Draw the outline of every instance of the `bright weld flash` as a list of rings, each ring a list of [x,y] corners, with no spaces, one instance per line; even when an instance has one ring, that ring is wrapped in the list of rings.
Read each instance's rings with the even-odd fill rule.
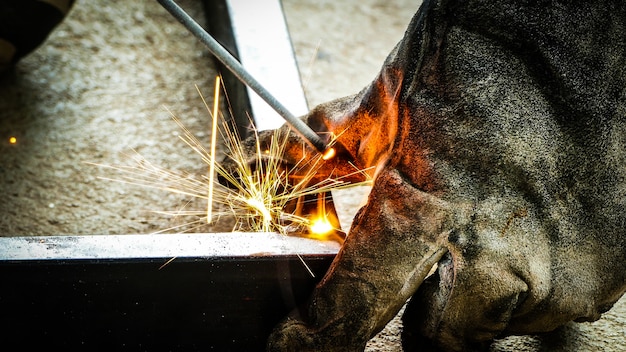
[[[329,221],[326,216],[320,216],[312,221],[310,226],[310,230],[312,234],[319,235],[324,235],[332,231],[333,230],[333,226],[332,225]]]
[[[322,159],[326,161],[333,158],[336,154],[336,152],[333,147],[329,148],[323,153]]]
[[[12,137],[9,138],[9,143],[12,144],[16,144],[17,142],[17,138],[12,136]]]

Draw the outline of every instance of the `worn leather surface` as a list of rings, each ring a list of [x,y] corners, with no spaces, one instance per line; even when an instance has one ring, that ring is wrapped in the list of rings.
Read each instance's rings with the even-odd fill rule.
[[[571,321],[594,321],[624,293],[623,179],[624,94],[623,49],[624,6],[620,3],[484,2],[426,1],[373,83],[358,94],[321,105],[304,119],[320,132],[342,133],[338,143],[343,152],[334,165],[340,174],[345,161],[363,168],[375,166],[375,183],[368,202],[356,216],[347,241],[334,266],[314,294],[308,310],[286,320],[270,341],[270,349],[293,348],[359,350],[400,308],[406,299],[413,294],[404,325],[408,349],[428,346],[449,350],[482,349],[496,337],[551,331]],[[439,260],[439,273],[424,281],[420,274],[433,258]],[[447,250],[443,257],[434,258],[441,248]]]

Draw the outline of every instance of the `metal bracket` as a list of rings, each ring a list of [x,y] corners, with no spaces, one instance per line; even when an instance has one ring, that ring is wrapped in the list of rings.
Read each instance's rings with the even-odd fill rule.
[[[294,115],[300,116],[308,113],[308,105],[303,91],[298,69],[282,8],[279,0],[261,0],[257,1],[235,0],[210,0],[204,2],[207,14],[207,28],[209,33],[242,64],[250,74]],[[251,113],[257,130],[261,131],[280,127],[284,122],[283,118],[255,93],[238,80],[222,63],[216,62],[219,70],[224,78],[226,89],[229,95],[234,115],[238,126],[249,126],[246,116]],[[249,130],[239,130],[240,134],[243,138],[248,135]]]

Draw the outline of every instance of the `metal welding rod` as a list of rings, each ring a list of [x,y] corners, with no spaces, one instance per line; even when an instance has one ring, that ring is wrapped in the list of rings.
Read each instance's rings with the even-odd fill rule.
[[[168,0],[156,0],[168,11],[210,50],[213,55],[218,59],[242,82],[248,86],[254,91],[274,109],[288,124],[293,129],[306,141],[313,147],[321,153],[325,153],[328,147],[318,134],[314,131],[305,123],[293,115],[252,76],[248,73],[238,60],[236,59],[179,6],[174,1]]]

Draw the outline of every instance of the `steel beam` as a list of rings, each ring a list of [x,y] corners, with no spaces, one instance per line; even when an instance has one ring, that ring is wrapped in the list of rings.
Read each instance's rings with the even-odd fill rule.
[[[311,290],[328,268],[339,247],[337,243],[289,237],[268,233],[203,234],[21,237],[0,238],[0,303],[3,343],[7,346],[19,346],[19,350],[54,349],[70,350],[195,351],[262,351],[271,329],[283,317],[306,300]]]
[[[205,0],[207,18],[207,31],[239,61],[252,76],[293,114],[299,116],[308,113],[308,105],[303,91],[298,69],[280,0]],[[234,115],[239,126],[248,126],[247,113],[252,117],[258,131],[279,128],[284,122],[281,116],[251,89],[242,84],[235,76],[218,61],[216,63],[224,79],[224,83],[231,100]],[[248,131],[240,128],[240,135],[245,136]]]

